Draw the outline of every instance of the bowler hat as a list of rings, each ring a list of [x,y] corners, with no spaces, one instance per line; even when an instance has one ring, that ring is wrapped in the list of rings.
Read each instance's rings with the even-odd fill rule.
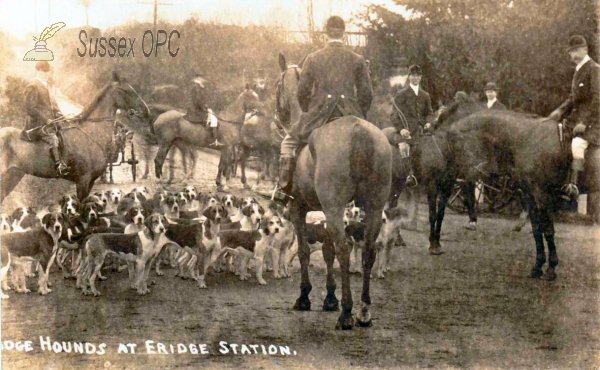
[[[579,35],[575,35],[570,38],[568,43],[567,52],[569,52],[575,49],[582,47],[586,47],[588,46],[586,40],[583,36]]]
[[[411,65],[408,70],[408,74],[410,75],[412,74],[421,75],[423,74],[422,71],[421,67],[417,65]]]
[[[495,82],[489,82],[485,85],[484,90],[485,91],[491,91],[489,90],[497,91],[499,90]]]
[[[326,31],[331,31],[344,32],[345,30],[345,23],[343,19],[341,17],[337,16],[331,16],[326,22]]]
[[[38,61],[35,66],[36,70],[45,72],[49,72],[51,68],[49,63],[46,61]]]

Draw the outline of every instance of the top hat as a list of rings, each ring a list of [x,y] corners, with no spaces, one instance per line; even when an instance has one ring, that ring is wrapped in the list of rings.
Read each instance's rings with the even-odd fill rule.
[[[586,40],[583,36],[579,35],[573,35],[569,40],[567,48],[567,52],[569,52],[575,49],[582,47],[586,47],[588,46]]]
[[[411,65],[408,70],[408,73],[409,75],[414,74],[419,75],[423,75],[421,67],[417,65]]]
[[[485,91],[490,91],[490,90],[498,92],[497,91],[499,90],[495,82],[489,82],[485,85],[484,90]]]

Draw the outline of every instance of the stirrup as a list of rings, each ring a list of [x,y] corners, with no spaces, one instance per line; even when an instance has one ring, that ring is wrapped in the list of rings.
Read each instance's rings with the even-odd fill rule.
[[[563,185],[563,187],[561,189],[565,194],[573,199],[576,199],[579,195],[579,191],[577,185],[572,183],[568,183],[570,184]]]
[[[209,145],[209,146],[216,147],[224,146],[225,145],[221,143],[217,140],[214,141],[214,142]]]
[[[69,174],[69,168],[66,164],[62,162],[58,162],[56,165],[56,169],[61,177]]]
[[[418,186],[418,182],[415,176],[413,175],[408,175],[405,183],[407,187],[414,187]]]

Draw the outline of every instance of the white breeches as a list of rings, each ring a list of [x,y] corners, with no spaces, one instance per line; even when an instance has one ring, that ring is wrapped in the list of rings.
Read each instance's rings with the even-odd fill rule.
[[[584,139],[580,137],[575,137],[572,141],[572,151],[573,159],[579,159],[583,160],[585,151],[586,150],[588,146],[588,142]]]

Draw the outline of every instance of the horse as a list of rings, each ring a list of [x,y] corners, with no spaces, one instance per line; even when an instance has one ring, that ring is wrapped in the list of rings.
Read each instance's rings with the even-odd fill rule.
[[[251,188],[247,184],[247,180],[245,170],[247,161],[249,157],[253,153],[263,160],[264,166],[261,174],[257,177],[256,186],[258,186],[261,179],[271,178],[271,161],[278,163],[278,157],[279,151],[283,137],[279,132],[278,128],[274,122],[269,120],[261,120],[255,123],[245,123],[240,130],[240,145],[239,143],[240,153],[239,162],[241,166],[241,181],[245,188]]]
[[[115,72],[111,80],[103,87],[90,104],[85,107],[78,119],[67,121],[62,128],[63,146],[63,159],[72,170],[64,178],[76,184],[76,191],[79,199],[83,199],[88,196],[96,179],[105,173],[107,161],[107,147],[113,140],[113,134],[116,110],[145,109],[143,102],[137,93],[129,83]],[[9,127],[2,127],[0,131],[0,145],[2,149],[1,175],[2,179],[2,202],[17,185],[25,174],[45,178],[57,178],[58,174],[52,161],[47,146],[42,142],[30,142],[21,139],[21,129]]]
[[[137,149],[139,149],[144,162],[144,173],[141,179],[143,180],[148,179],[150,171],[150,163],[153,159],[153,152],[152,148],[158,146],[157,138],[151,130],[153,124],[159,115],[171,110],[178,110],[183,113],[186,111],[163,104],[148,104],[148,110],[142,111],[131,117],[129,127],[135,134],[133,137],[133,141]],[[182,141],[175,141],[173,146],[179,150],[181,154],[184,175],[186,180],[193,179],[193,171],[188,171],[187,160],[190,157],[195,164],[196,152]],[[169,178],[167,183],[171,183],[175,181],[175,159],[176,151],[170,151],[168,156],[169,170]]]
[[[453,122],[448,131],[448,141],[453,156],[449,164],[466,177],[465,181],[475,181],[488,173],[507,174],[516,180],[527,201],[536,249],[536,261],[529,276],[533,278],[541,278],[545,273],[541,270],[546,262],[544,238],[548,249],[548,266],[545,272],[547,280],[551,281],[557,279],[556,268],[559,262],[554,237],[553,209],[561,193],[561,188],[566,178],[571,161],[569,141],[561,142],[557,128],[557,122],[548,119],[534,118],[526,114],[507,111],[479,111]],[[600,164],[600,149],[596,146],[590,146],[586,155],[584,188],[591,192],[599,192]],[[447,121],[452,122],[453,118],[451,114]]]
[[[301,268],[300,295],[293,307],[297,310],[311,310],[309,295],[312,288],[309,278],[310,249],[308,245],[306,231],[306,214],[312,210],[323,210],[327,219],[327,228],[332,244],[323,246],[323,254],[327,267],[327,293],[323,306],[324,311],[339,310],[339,303],[335,295],[336,284],[333,275],[333,264],[336,256],[340,265],[342,282],[342,310],[335,328],[347,330],[354,326],[352,293],[350,289],[349,252],[346,242],[343,221],[344,206],[352,200],[365,210],[365,245],[362,254],[364,272],[361,304],[357,318],[358,326],[371,326],[370,274],[375,260],[374,244],[382,223],[382,211],[390,193],[392,166],[392,154],[387,139],[379,129],[365,120],[352,116],[346,116],[328,123],[317,129],[310,135],[307,145],[299,151],[294,177],[290,213],[297,235]],[[299,119],[301,111],[297,98],[297,91],[301,67],[295,65],[287,66],[284,55],[279,54],[280,74],[277,90],[278,117],[287,117],[292,123]]]
[[[208,128],[203,124],[192,124],[184,118],[184,113],[176,110],[171,110],[159,115],[152,125],[152,131],[155,135],[159,146],[155,159],[155,174],[157,178],[161,177],[163,163],[171,146],[181,143],[198,147],[208,147],[212,142]],[[220,158],[216,180],[217,186],[221,186],[221,175],[225,176],[222,190],[228,190],[227,181],[230,177],[232,148],[238,141],[240,128],[246,120],[255,118],[256,113],[249,113],[258,109],[262,106],[257,94],[248,87],[238,97],[235,102],[224,111],[218,114],[220,139],[225,144],[220,150]],[[194,156],[192,156],[192,178],[196,162]]]

